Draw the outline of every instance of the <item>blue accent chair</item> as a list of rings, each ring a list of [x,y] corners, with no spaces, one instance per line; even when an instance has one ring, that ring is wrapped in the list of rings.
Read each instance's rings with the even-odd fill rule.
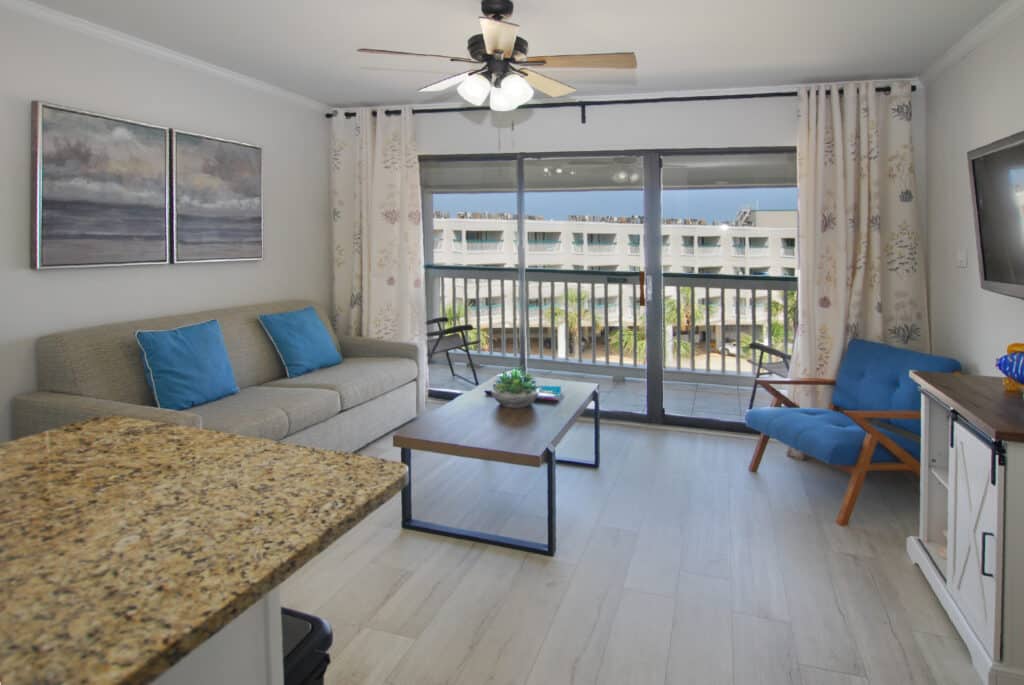
[[[868,471],[909,471],[919,474],[920,406],[918,388],[909,376],[909,371],[957,372],[961,367],[957,360],[916,352],[879,343],[856,339],[850,341],[835,379],[756,380],[757,384],[773,396],[772,407],[753,409],[746,414],[746,424],[761,434],[749,466],[750,472],[756,472],[769,439],[774,439],[850,474],[850,481],[836,521],[841,526],[847,525]],[[791,387],[801,385],[834,385],[831,409],[801,408],[779,390],[779,386]]]

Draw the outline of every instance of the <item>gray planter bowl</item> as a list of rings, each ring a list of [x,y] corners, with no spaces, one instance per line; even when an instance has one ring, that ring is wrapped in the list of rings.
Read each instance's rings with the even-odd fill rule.
[[[492,395],[501,406],[508,408],[524,408],[532,405],[539,393],[535,390],[529,393],[504,393],[496,390],[492,390]]]

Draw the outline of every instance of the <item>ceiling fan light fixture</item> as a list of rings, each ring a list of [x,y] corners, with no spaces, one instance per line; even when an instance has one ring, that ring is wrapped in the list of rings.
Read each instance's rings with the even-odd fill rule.
[[[474,106],[480,106],[486,100],[492,89],[489,79],[480,73],[469,76],[458,85],[457,93],[470,104]]]
[[[494,111],[511,111],[528,102],[534,95],[534,90],[522,76],[514,73],[505,76],[502,80],[500,86],[491,89],[490,108]]]

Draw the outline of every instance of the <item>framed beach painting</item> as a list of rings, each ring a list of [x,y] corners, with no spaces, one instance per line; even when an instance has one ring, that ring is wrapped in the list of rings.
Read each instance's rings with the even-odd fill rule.
[[[71,267],[152,264],[168,264],[170,256],[169,207],[170,129],[39,102],[32,102],[33,146],[32,266],[37,269]]]
[[[261,149],[257,146],[174,130],[172,134],[174,179],[173,193],[174,261],[180,263],[197,262],[259,260],[263,255]]]

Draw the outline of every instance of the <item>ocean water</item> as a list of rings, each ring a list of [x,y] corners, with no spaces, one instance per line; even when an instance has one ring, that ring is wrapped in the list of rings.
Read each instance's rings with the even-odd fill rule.
[[[214,259],[254,259],[262,257],[262,221],[260,216],[232,218],[179,214],[177,218],[176,231],[176,258],[182,261]]]
[[[145,262],[163,262],[166,255],[166,214],[163,207],[112,205],[98,203],[45,200],[42,204],[41,230],[42,262],[44,266],[56,266]]]

